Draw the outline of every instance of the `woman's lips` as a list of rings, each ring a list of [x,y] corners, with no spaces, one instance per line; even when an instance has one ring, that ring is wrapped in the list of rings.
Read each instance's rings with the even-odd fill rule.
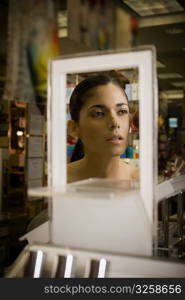
[[[123,139],[121,137],[116,136],[106,139],[106,143],[107,142],[115,144],[121,144]]]

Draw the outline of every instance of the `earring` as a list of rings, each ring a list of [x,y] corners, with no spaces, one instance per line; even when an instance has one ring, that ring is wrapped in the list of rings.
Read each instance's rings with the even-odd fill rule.
[[[130,126],[129,131],[130,134],[132,132],[132,128]]]

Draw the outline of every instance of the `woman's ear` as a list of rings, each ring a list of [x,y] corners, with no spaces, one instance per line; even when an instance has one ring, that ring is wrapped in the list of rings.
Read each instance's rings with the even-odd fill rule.
[[[74,138],[78,138],[78,127],[77,123],[73,120],[68,120],[67,125],[68,134],[72,137]]]

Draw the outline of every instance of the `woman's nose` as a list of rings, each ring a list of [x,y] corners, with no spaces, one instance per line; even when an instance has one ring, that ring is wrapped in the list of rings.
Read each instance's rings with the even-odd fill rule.
[[[119,122],[115,116],[111,116],[109,122],[109,128],[111,129],[120,128]]]

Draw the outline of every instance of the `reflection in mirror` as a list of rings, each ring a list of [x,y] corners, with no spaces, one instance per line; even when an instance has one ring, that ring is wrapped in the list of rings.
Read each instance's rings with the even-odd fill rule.
[[[100,72],[73,74],[67,74],[67,156],[68,166],[68,183],[91,178],[111,178],[125,180],[139,180],[139,125],[138,68],[121,70],[112,70],[104,72]]]

